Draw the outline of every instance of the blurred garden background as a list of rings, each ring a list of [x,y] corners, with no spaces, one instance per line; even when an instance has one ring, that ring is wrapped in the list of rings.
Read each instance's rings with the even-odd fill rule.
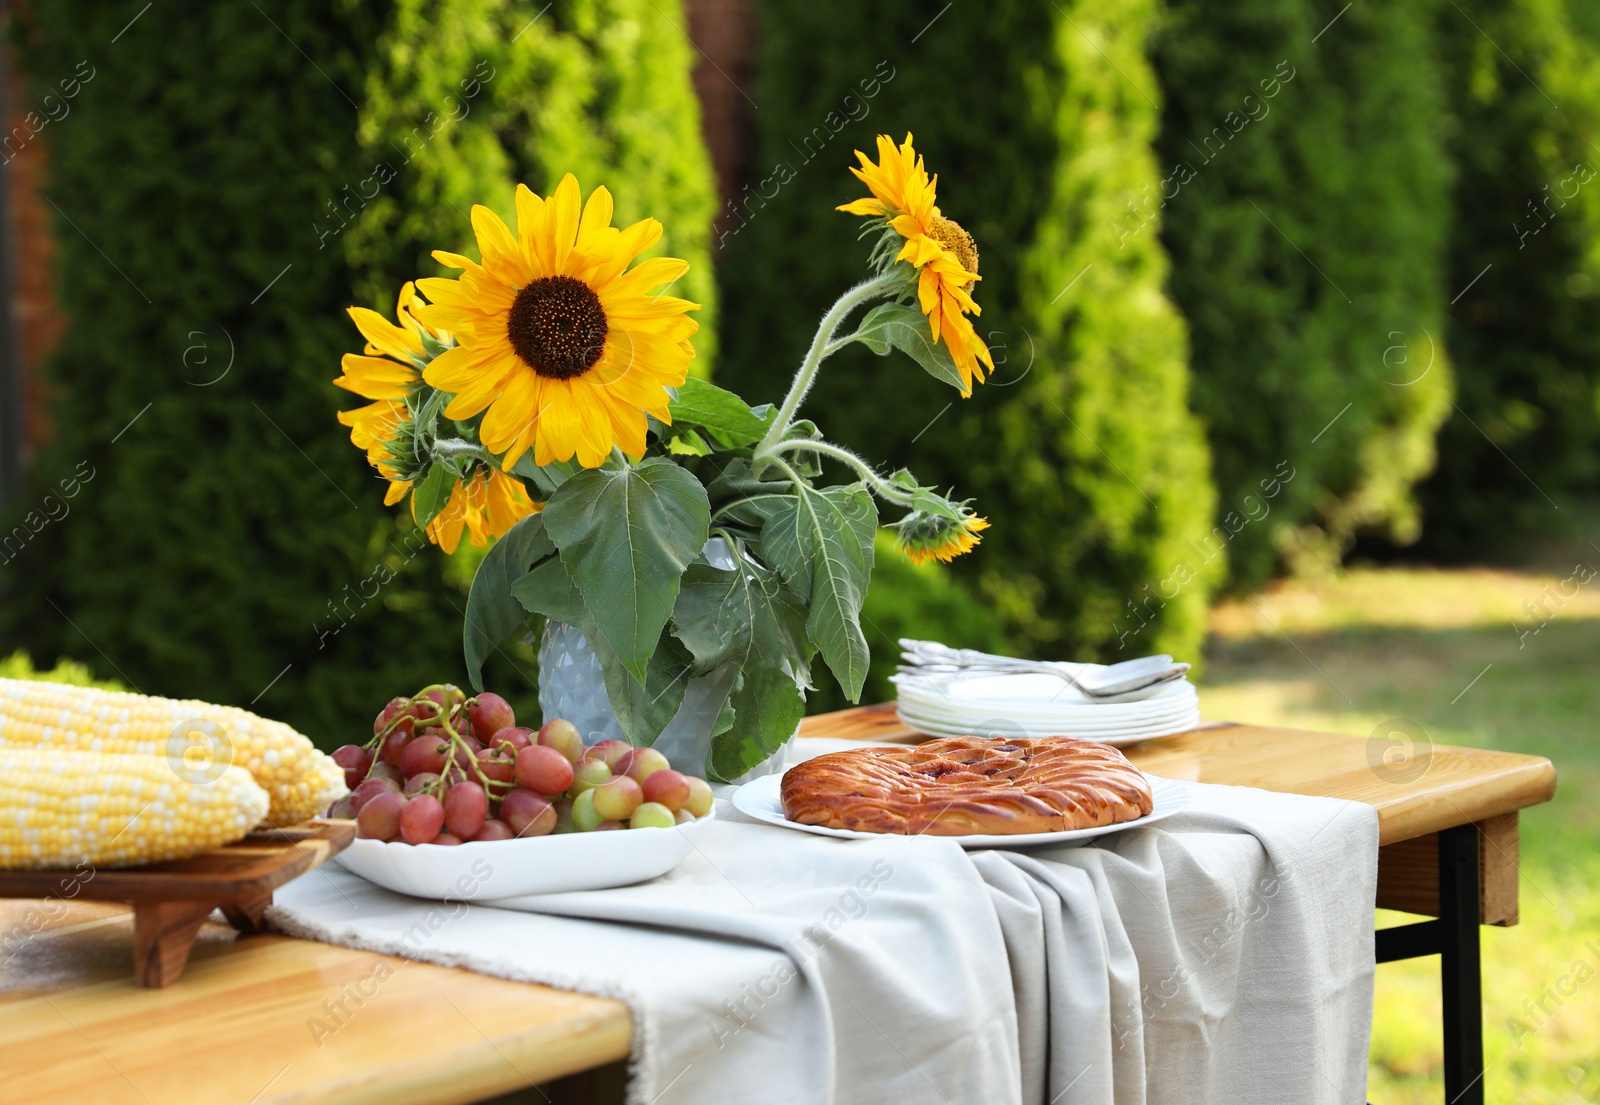
[[[7,6],[0,259],[0,659],[0,676],[38,670],[249,707],[294,723],[328,749],[351,738],[392,694],[462,674],[459,626],[477,549],[443,556],[382,502],[381,484],[332,412],[354,404],[330,383],[358,341],[346,305],[391,310],[402,281],[440,273],[431,249],[472,250],[466,210],[480,201],[508,216],[517,181],[544,193],[565,170],[614,191],[619,219],[661,218],[664,251],[694,264],[678,293],[703,303],[696,369],[755,402],[777,399],[821,312],[863,270],[856,221],[833,210],[860,191],[845,169],[877,133],[913,133],[939,179],[940,206],[976,236],[994,378],[965,401],[929,384],[908,360],[841,353],[806,407],[829,435],[971,497],[993,524],[979,550],[950,567],[911,568],[884,544],[865,611],[879,699],[902,634],[1039,657],[1117,660],[1162,650],[1198,662],[1207,716],[1367,733],[1399,716],[1438,741],[1550,755],[1563,775],[1557,801],[1524,816],[1523,925],[1485,934],[1490,1100],[1600,1101],[1600,981],[1553,1002],[1554,983],[1600,961],[1600,754],[1600,582],[1600,6],[1586,0],[922,0],[866,5],[840,0],[267,0],[205,4],[32,0]],[[1438,1100],[1437,983],[1426,961],[1381,968],[1371,1096],[1378,1103]],[[533,651],[508,648],[488,682],[531,705]],[[844,704],[822,684],[812,709]]]

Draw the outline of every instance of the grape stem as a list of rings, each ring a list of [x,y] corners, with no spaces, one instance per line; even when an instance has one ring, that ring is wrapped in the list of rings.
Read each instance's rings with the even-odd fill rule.
[[[373,753],[364,781],[370,778],[381,758],[379,754],[384,741],[404,722],[411,721],[414,732],[420,723],[422,728],[441,727],[451,747],[444,766],[447,770],[456,760],[456,751],[461,752],[489,798],[497,797],[497,787],[508,791],[514,787],[488,778],[479,764],[476,755],[451,723],[451,716],[463,712],[478,701],[477,697],[465,698],[459,688],[450,683],[428,685],[407,700],[405,708],[397,712],[381,732],[375,735],[366,747]],[[441,772],[440,777],[419,791],[441,799],[447,776]],[[428,696],[436,691],[448,700],[460,699],[452,705],[445,705]],[[418,717],[415,711],[420,706],[428,706],[432,711],[432,718]]]

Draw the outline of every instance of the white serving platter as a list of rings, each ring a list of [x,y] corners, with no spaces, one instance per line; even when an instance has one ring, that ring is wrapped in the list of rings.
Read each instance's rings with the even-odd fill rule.
[[[1154,801],[1152,812],[1144,817],[1111,825],[1049,833],[995,835],[987,834],[929,837],[953,842],[967,849],[1010,848],[1076,844],[1105,835],[1148,826],[1182,811],[1192,802],[1193,792],[1187,783],[1146,774]],[[802,824],[788,820],[783,813],[780,795],[781,776],[773,775],[756,779],[740,787],[731,798],[734,807],[748,816],[772,825],[818,835],[850,839],[882,839],[901,835],[868,832]]]
[[[649,828],[564,834],[447,846],[424,844],[420,846],[358,838],[333,859],[350,871],[386,889],[414,897],[485,902],[504,898],[626,886],[667,873],[691,851],[696,830],[715,817],[715,807],[702,819],[669,828]]]

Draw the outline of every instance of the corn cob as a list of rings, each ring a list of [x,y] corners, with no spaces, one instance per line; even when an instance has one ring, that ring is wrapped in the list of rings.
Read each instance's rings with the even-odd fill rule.
[[[269,796],[242,767],[228,767],[209,781],[188,782],[165,761],[148,755],[0,748],[0,869],[45,869],[79,865],[128,866],[185,858],[244,837],[268,810]]]
[[[345,792],[342,770],[293,728],[234,707],[189,700],[175,700],[43,682],[0,679],[0,748],[81,751],[159,756],[194,767],[196,758],[219,769],[230,764],[245,769],[267,793],[271,802],[264,820],[282,827],[315,816]]]

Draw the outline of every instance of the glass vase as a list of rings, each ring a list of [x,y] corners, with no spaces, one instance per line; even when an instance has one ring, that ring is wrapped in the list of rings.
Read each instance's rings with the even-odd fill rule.
[[[547,621],[539,649],[539,701],[543,719],[565,718],[577,728],[587,745],[608,739],[628,740],[610,705],[600,663],[584,635],[575,626],[551,619]],[[737,673],[729,666],[689,680],[680,709],[653,744],[676,768],[690,774],[709,776],[708,760],[713,727]],[[775,755],[731,782],[742,782],[786,769],[795,738],[791,737]],[[736,564],[721,538],[712,538],[703,550],[708,562],[717,568],[732,569]]]

